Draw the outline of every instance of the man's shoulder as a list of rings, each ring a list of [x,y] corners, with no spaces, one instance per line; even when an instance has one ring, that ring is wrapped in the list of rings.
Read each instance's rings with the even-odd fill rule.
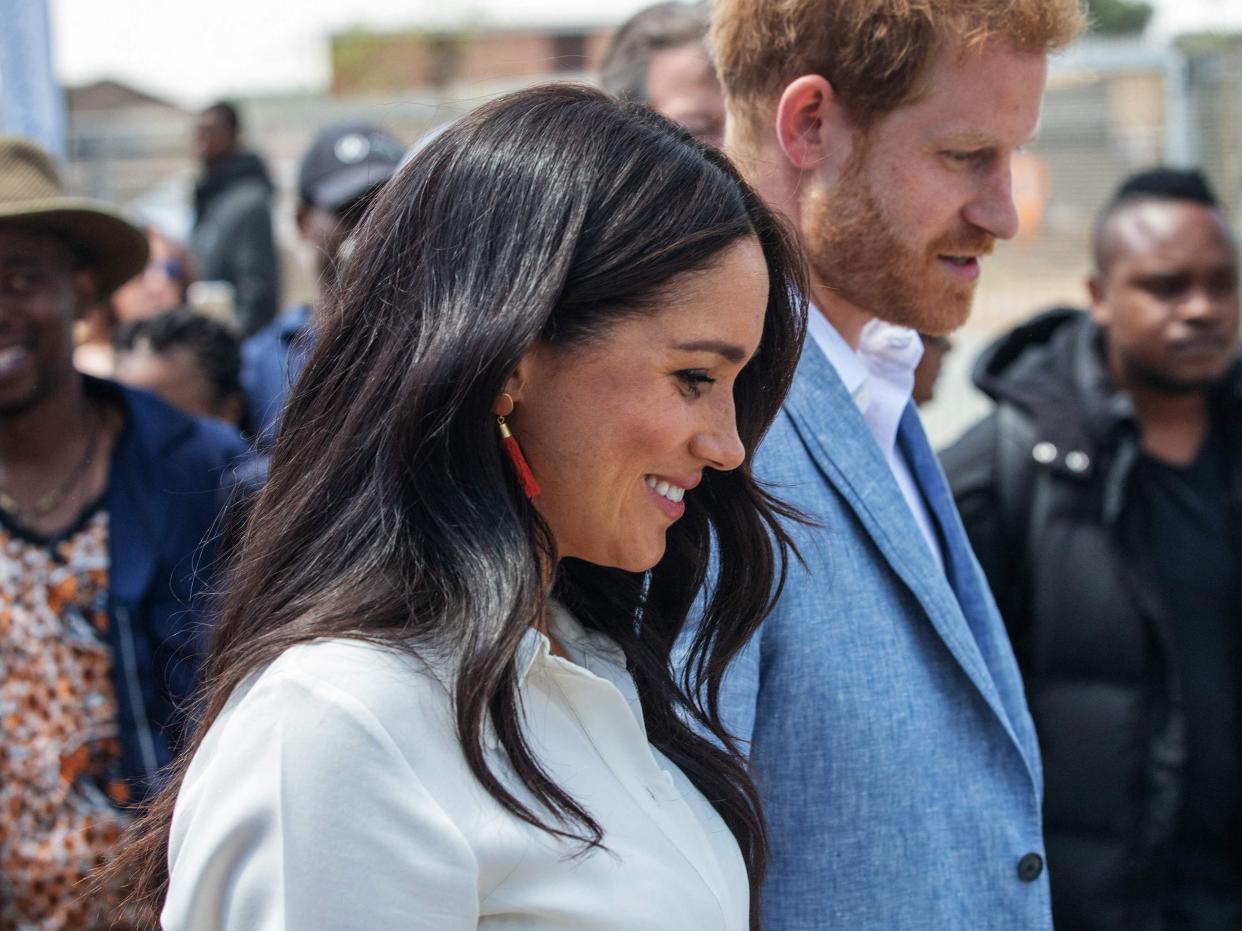
[[[244,177],[233,182],[221,191],[214,205],[216,209],[223,210],[244,208],[256,204],[268,205],[271,201],[272,191],[271,185],[259,177]]]
[[[264,359],[270,354],[276,352],[285,353],[293,341],[299,338],[309,328],[311,308],[309,304],[302,303],[287,307],[268,323],[243,341],[242,348],[243,364]]]
[[[844,460],[864,457],[868,444],[875,444],[860,417],[855,425],[849,422],[857,410],[838,379],[839,393],[827,394],[822,390],[824,378],[837,379],[831,368],[827,373],[818,372],[813,379],[798,375],[802,382],[795,387],[800,397],[788,399],[755,452],[755,473],[761,481],[797,487],[796,495],[822,496],[839,485],[831,469],[825,468],[825,458]],[[843,413],[823,414],[821,405],[848,404],[853,409]]]
[[[939,453],[940,460],[955,496],[963,491],[990,484],[994,481],[998,445],[999,419],[998,412],[994,410],[971,426],[958,438]]]
[[[792,458],[806,458],[808,454],[787,408],[782,407],[755,451],[755,469],[761,472],[778,467]]]
[[[104,391],[112,391],[123,407],[127,423],[122,439],[136,456],[155,462],[168,461],[180,469],[198,467],[215,470],[229,465],[246,455],[247,445],[237,430],[225,422],[186,414],[149,392],[108,383]]]
[[[191,236],[192,241],[196,238],[202,241],[208,238],[219,247],[225,247],[229,244],[230,238],[252,228],[261,220],[270,224],[271,194],[270,189],[258,179],[242,179],[220,192],[205,209]]]

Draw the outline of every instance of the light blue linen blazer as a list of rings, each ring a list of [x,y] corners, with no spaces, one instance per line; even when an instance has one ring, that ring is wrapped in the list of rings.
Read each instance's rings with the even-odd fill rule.
[[[767,931],[1045,931],[1052,926],[1046,869],[1031,878],[1044,854],[1041,823],[1042,775],[1035,734],[1005,629],[954,506],[945,478],[912,405],[906,409],[897,438],[940,535],[946,570],[941,572],[862,416],[822,350],[808,340],[788,402],[756,455],[756,473],[777,493],[820,524],[791,529],[807,565],[793,564],[779,605],[727,675],[722,706],[727,725],[744,740],[770,825],[770,871],[762,906]]]

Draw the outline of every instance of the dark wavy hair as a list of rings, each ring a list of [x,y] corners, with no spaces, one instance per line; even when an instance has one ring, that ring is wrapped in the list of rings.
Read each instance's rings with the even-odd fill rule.
[[[550,85],[510,94],[464,117],[431,142],[381,190],[358,229],[356,247],[317,323],[316,348],[291,396],[270,472],[229,572],[211,652],[195,748],[238,684],[292,646],[321,637],[356,637],[410,651],[447,648],[456,665],[454,705],[461,750],[476,779],[511,814],[558,836],[596,847],[606,840],[590,813],[549,777],[527,745],[520,722],[514,652],[551,597],[619,644],[636,683],[649,740],[680,767],[716,808],[738,841],[750,870],[753,926],[765,861],[765,836],[757,794],[718,713],[718,687],[728,664],[756,630],[779,592],[788,540],[777,519],[791,514],[752,479],[750,453],[774,418],[791,382],[805,328],[801,267],[786,232],[727,160],[660,116],[582,86]],[[632,573],[557,557],[554,540],[503,457],[492,410],[508,376],[536,342],[569,348],[607,337],[611,323],[661,310],[662,296],[678,276],[710,265],[732,242],[757,238],[768,264],[770,289],[760,348],[734,384],[738,431],[749,453],[740,469],[707,473],[668,534],[665,558],[649,573]],[[158,908],[166,887],[166,853],[172,810],[188,758],[185,753],[110,871],[146,909]],[[674,672],[673,651],[693,605],[704,589],[711,550],[719,571],[692,643],[684,682]],[[529,807],[507,789],[484,756],[480,730],[489,717],[513,770],[538,803]]]

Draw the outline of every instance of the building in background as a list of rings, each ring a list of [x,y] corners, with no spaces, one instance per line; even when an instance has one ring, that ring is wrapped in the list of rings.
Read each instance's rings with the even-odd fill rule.
[[[405,93],[448,89],[454,86],[519,84],[559,77],[582,77],[600,60],[612,30],[606,26],[566,26],[540,29],[529,28],[389,31],[351,30],[331,37],[331,93],[341,96],[366,92],[388,92]]]
[[[70,184],[77,190],[106,201],[138,208],[145,221],[159,226],[170,235],[183,240],[188,229],[184,217],[172,214],[147,216],[140,204],[164,183],[193,170],[193,158],[189,143],[194,125],[194,112],[154,95],[116,81],[104,80],[67,90],[66,97],[69,136],[68,155]]]

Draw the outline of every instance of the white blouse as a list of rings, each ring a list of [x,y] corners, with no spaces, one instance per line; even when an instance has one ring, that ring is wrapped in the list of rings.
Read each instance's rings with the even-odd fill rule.
[[[292,648],[237,690],[192,759],[176,804],[168,853],[171,881],[162,919],[164,931],[350,931],[494,929],[577,929],[643,931],[742,931],[748,927],[748,880],[738,845],[718,814],[678,768],[647,743],[638,696],[619,647],[556,608],[551,629],[572,661],[552,656],[546,636],[530,630],[518,655],[525,734],[540,764],[599,822],[606,849],[581,853],[583,845],[558,840],[510,815],[483,790],[467,767],[456,736],[448,688],[420,659],[355,640],[323,640]],[[523,802],[531,799],[505,766],[493,733],[485,731],[485,745],[494,769]]]

